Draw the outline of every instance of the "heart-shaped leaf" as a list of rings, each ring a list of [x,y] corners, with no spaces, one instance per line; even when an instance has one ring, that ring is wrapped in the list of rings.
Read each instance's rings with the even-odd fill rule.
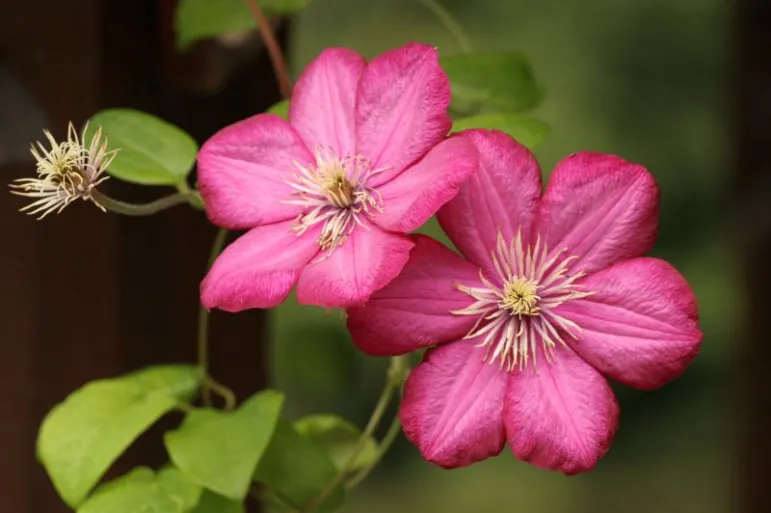
[[[181,0],[177,6],[175,26],[176,26],[178,48],[184,49],[197,40],[232,33],[236,33],[257,28],[254,17],[247,3],[243,0]],[[296,12],[313,2],[313,0],[257,0],[266,14],[282,15]]]
[[[440,63],[451,82],[452,96],[451,110],[458,114],[468,115],[480,112],[520,112],[535,108],[542,100],[543,94],[535,79],[531,64],[521,53],[489,53],[478,54],[441,56]]]
[[[194,165],[198,146],[194,139],[183,130],[159,118],[146,113],[131,109],[110,109],[96,113],[89,121],[87,138],[100,126],[108,139],[110,148],[119,150],[107,171],[110,175],[125,181],[145,185],[167,185],[176,186],[185,180]]]
[[[38,458],[45,467],[56,489],[65,502],[73,508],[81,503],[110,466],[136,438],[179,402],[188,401],[195,396],[202,380],[200,370],[192,366],[163,366],[150,368],[118,378],[92,382],[75,391],[63,402],[52,409],[43,422],[38,436],[37,449]]]
[[[92,496],[77,509],[77,513],[185,513],[196,507],[201,496],[202,488],[188,479],[176,468],[167,468],[156,474],[150,468],[140,467],[121,477],[107,483],[97,489]]]
[[[254,474],[254,480],[266,486],[280,495],[282,499],[290,502],[293,507],[301,509],[319,496],[336,477],[338,469],[322,447],[318,445],[309,438],[301,434],[289,423],[283,420],[278,423],[273,437]],[[338,485],[322,504],[316,506],[313,511],[334,511],[344,499],[344,489]]]
[[[166,433],[165,440],[167,449],[174,464],[193,480],[208,489],[233,500],[243,500],[248,492],[252,475],[272,436],[281,411],[283,396],[276,391],[268,390],[254,395],[235,412],[224,412],[211,409],[201,409],[190,412],[178,430]]]
[[[489,113],[472,116],[455,120],[452,128],[453,132],[476,128],[500,130],[510,135],[520,143],[529,148],[533,149],[546,139],[550,133],[550,126],[535,118],[513,114]]]
[[[245,507],[243,501],[234,501],[205,489],[197,505],[190,513],[245,513]]]
[[[328,414],[317,414],[302,418],[294,424],[296,430],[309,438],[325,450],[338,469],[342,469],[347,464],[359,442],[361,432],[356,426],[339,416]],[[378,446],[376,441],[370,437],[365,441],[362,449],[348,470],[353,471],[370,465],[378,457]]]

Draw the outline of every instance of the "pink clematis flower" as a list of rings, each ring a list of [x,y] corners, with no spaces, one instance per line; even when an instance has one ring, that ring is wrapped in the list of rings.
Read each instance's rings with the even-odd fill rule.
[[[615,156],[587,152],[574,154],[559,163],[542,198],[540,168],[529,151],[501,132],[473,131],[467,134],[479,149],[480,168],[439,212],[440,223],[465,259],[430,238],[418,235],[407,266],[396,280],[372,296],[369,304],[349,310],[348,326],[357,345],[371,355],[396,355],[433,345],[407,380],[400,414],[406,435],[428,460],[447,468],[464,466],[501,453],[507,440],[515,456],[536,466],[572,474],[591,469],[608,449],[619,421],[617,400],[603,375],[638,389],[652,390],[679,376],[696,355],[702,338],[694,294],[680,274],[664,260],[641,256],[653,246],[658,224],[658,189],[649,171]]]
[[[289,122],[271,114],[260,114],[224,128],[207,141],[198,155],[199,184],[209,219],[219,227],[250,230],[222,253],[200,286],[203,305],[234,312],[250,308],[270,308],[282,302],[296,283],[298,303],[340,308],[365,302],[371,293],[389,283],[404,267],[413,244],[404,233],[416,229],[457,193],[462,182],[477,168],[477,153],[472,143],[462,136],[446,137],[452,123],[447,113],[451,90],[434,49],[422,44],[410,44],[384,54],[367,63],[363,57],[348,49],[327,49],[309,65],[297,82],[290,103]]]

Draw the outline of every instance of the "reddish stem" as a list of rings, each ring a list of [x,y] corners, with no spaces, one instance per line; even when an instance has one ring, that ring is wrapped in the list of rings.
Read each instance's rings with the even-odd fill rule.
[[[287,66],[282,50],[273,30],[272,26],[262,10],[256,0],[245,0],[250,8],[256,21],[263,41],[268,51],[273,66],[277,81],[282,97],[287,98],[291,96],[292,85]]]

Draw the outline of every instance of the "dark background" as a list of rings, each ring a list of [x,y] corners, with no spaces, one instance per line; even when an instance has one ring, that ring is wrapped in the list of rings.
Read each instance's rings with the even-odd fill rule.
[[[722,513],[768,511],[769,405],[769,304],[771,248],[771,128],[771,4],[766,0],[612,1],[444,0],[444,5],[466,26],[476,50],[522,50],[531,58],[547,99],[534,114],[551,124],[554,134],[536,152],[545,174],[566,154],[585,149],[615,153],[649,167],[662,188],[662,227],[654,253],[674,263],[688,279],[698,295],[705,337],[702,354],[683,378],[655,392],[642,394],[620,389],[622,423],[615,445],[593,473],[569,478],[516,462],[508,453],[472,468],[448,472],[428,466],[402,438],[366,484],[350,497],[344,512],[502,512],[526,510],[535,513]],[[53,513],[65,511],[33,454],[37,426],[49,408],[82,383],[158,362],[193,361],[198,287],[214,232],[200,213],[182,206],[149,219],[120,218],[80,203],[40,223],[16,212],[23,201],[6,194],[0,197],[0,270],[0,506],[2,513]],[[42,127],[62,136],[70,119],[78,125],[100,108],[126,106],[147,110],[182,126],[201,141],[223,125],[265,109],[278,99],[269,62],[258,40],[249,37],[236,45],[207,41],[180,55],[173,47],[173,1],[94,0],[6,2],[0,17],[0,174],[4,182],[33,173],[28,143],[42,138]],[[213,372],[243,395],[272,383],[288,392],[288,415],[331,410],[363,423],[381,386],[383,362],[353,352],[339,316],[289,302],[268,316],[257,312],[213,315]],[[370,56],[417,38],[452,54],[459,49],[447,31],[415,0],[320,0],[279,31],[296,72],[325,46],[345,45]],[[158,464],[164,460],[157,427],[113,469],[116,474],[137,463]],[[125,200],[152,199],[167,191],[133,187],[110,180],[108,192]]]

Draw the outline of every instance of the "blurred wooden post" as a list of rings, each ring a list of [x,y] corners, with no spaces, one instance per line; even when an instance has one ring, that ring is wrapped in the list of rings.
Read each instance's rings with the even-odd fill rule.
[[[771,279],[771,201],[771,97],[771,3],[766,0],[740,0],[735,2],[734,51],[733,69],[729,76],[735,77],[732,110],[735,114],[735,139],[737,202],[742,213],[737,224],[738,239],[743,255],[744,286],[748,293],[745,339],[739,368],[743,381],[738,397],[742,411],[739,436],[739,473],[737,477],[740,505],[735,510],[747,513],[766,513],[771,501],[768,474],[768,462],[771,457],[771,439],[767,415],[771,410],[771,327],[769,323]]]
[[[5,272],[0,291],[3,321],[0,325],[0,386],[4,392],[0,413],[0,510],[15,513],[53,513],[67,511],[34,457],[34,438],[43,415],[73,389],[92,379],[111,376],[149,364],[194,360],[198,289],[215,231],[201,213],[183,206],[151,218],[125,218],[101,213],[89,205],[77,203],[60,215],[38,222],[15,211],[24,203],[3,192],[0,201],[0,235],[7,245],[0,256]],[[5,4],[0,19],[0,56],[19,76],[48,114],[54,134],[62,136],[70,119],[78,125],[100,108],[121,106],[143,109],[178,124],[202,141],[222,126],[260,111],[279,99],[268,59],[254,42],[239,51],[227,51],[206,42],[180,56],[173,47],[173,0],[40,0]],[[263,350],[265,319],[261,311],[236,315],[212,315],[212,369],[218,378],[232,386],[241,398],[265,385]],[[166,458],[159,435],[168,422],[137,444],[111,473],[119,473],[136,464],[160,465]],[[109,192],[126,200],[145,200],[165,194],[165,190],[149,190],[109,181]],[[33,173],[32,160],[0,167],[2,182]],[[19,119],[5,119],[0,112],[0,120],[9,130]]]

